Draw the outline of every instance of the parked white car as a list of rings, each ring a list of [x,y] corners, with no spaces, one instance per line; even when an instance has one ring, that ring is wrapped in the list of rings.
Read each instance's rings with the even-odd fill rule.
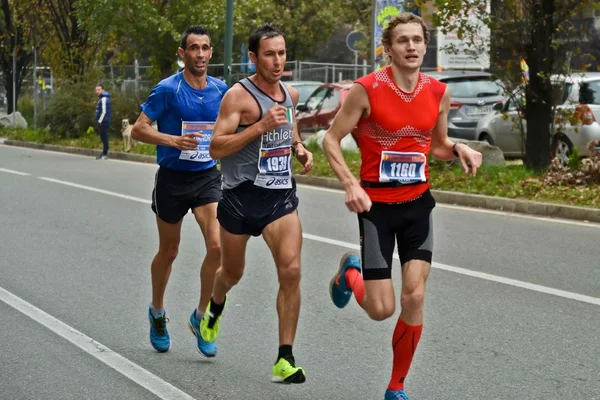
[[[555,87],[557,109],[551,142],[552,155],[560,160],[565,166],[574,146],[581,156],[588,156],[588,143],[593,140],[600,140],[600,76],[599,72],[591,73],[575,73],[568,77],[555,76],[551,77]],[[521,117],[525,133],[527,129],[526,122],[519,110],[523,108],[525,100],[522,90],[511,97],[517,101],[507,100],[504,104],[500,103],[495,105],[493,111],[482,118],[476,127],[477,137],[499,147],[507,158],[512,157],[520,158],[524,156],[524,142],[517,122]],[[577,114],[579,123],[573,124],[566,119],[559,117],[560,111]]]

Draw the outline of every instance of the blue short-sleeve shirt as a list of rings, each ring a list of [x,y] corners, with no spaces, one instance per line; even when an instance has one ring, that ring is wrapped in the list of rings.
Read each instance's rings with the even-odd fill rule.
[[[141,105],[141,110],[152,120],[157,122],[158,132],[178,136],[182,134],[182,121],[193,122],[212,122],[216,121],[222,99],[228,88],[225,82],[207,75],[207,86],[201,90],[195,89],[188,85],[183,76],[183,71],[163,80],[153,88],[146,102]],[[217,164],[215,160],[200,162],[180,159],[181,151],[174,147],[157,145],[157,163],[161,166],[174,170],[195,171],[207,169]]]

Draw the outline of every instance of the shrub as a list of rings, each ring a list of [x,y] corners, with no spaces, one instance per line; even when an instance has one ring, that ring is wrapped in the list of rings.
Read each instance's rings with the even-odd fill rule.
[[[571,153],[568,160],[568,166],[570,170],[575,171],[582,167],[582,162],[578,149],[574,146],[571,151]]]
[[[550,167],[542,180],[542,184],[553,185],[589,185],[591,184],[600,185],[600,152],[597,148],[600,144],[598,141],[593,141],[588,144],[589,158],[579,161],[577,166],[575,162],[573,165],[578,167],[575,170],[568,167],[563,167],[557,159],[553,159]]]
[[[110,127],[112,134],[120,136],[121,124],[122,119],[128,119],[131,124],[135,123],[140,113],[140,101],[133,94],[129,94],[125,92],[117,92],[111,93],[112,97],[112,113]]]
[[[90,126],[95,126],[95,113],[96,99],[93,90],[95,84],[88,81],[82,81],[74,83],[66,83],[56,90],[48,102],[45,109],[40,116],[40,126],[48,129],[52,135],[62,138],[77,138],[83,136]]]
[[[28,126],[33,126],[34,112],[33,95],[22,95],[18,97],[17,105],[17,109],[25,119],[27,122]],[[40,109],[40,105],[38,102],[38,112]]]

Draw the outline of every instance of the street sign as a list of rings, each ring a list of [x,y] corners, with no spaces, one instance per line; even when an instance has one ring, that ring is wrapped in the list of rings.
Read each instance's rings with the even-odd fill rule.
[[[358,42],[365,39],[366,37],[362,32],[358,31],[352,31],[347,35],[346,40],[347,47],[353,52],[357,53],[359,51],[356,46],[357,46]]]

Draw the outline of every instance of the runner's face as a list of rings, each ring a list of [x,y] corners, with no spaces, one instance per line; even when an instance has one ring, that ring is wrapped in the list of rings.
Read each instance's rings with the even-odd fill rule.
[[[422,64],[424,56],[426,52],[426,44],[424,38],[422,26],[417,23],[407,23],[396,26],[392,32],[392,42],[390,47],[386,49],[386,53],[390,56],[394,65],[399,68],[412,70],[420,68]]]
[[[257,55],[250,53],[255,59],[251,60],[256,64],[257,73],[269,83],[275,83],[279,81],[283,75],[286,59],[286,48],[285,39],[281,36],[277,36],[269,39],[261,39]]]
[[[178,50],[180,57],[184,60],[185,68],[195,76],[202,76],[206,74],[209,61],[212,55],[212,49],[210,45],[210,38],[206,35],[198,35],[192,34],[188,36],[187,41],[186,49],[184,50],[180,48]]]

